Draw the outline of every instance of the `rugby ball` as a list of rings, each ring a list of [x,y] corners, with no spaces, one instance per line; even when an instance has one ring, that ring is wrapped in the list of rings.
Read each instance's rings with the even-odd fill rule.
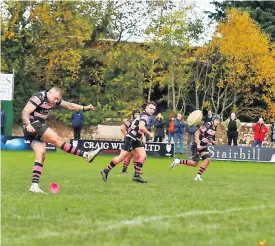
[[[188,126],[196,126],[200,124],[202,120],[203,116],[203,114],[201,110],[196,110],[194,111],[190,114],[189,115],[187,118],[187,122]]]

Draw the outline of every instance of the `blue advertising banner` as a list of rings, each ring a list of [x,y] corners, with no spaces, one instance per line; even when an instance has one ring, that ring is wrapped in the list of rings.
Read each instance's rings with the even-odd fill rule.
[[[29,140],[25,140],[24,137],[20,136],[7,136],[1,135],[1,150],[27,150],[31,149],[30,141]],[[49,151],[56,151],[56,146],[50,143],[46,143],[46,150]]]

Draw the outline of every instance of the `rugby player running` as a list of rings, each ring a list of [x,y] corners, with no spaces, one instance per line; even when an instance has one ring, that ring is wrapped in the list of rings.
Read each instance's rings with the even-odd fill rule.
[[[108,175],[111,170],[117,165],[125,159],[129,153],[134,152],[138,159],[137,160],[133,181],[143,183],[148,183],[140,176],[142,172],[142,168],[145,160],[147,156],[145,150],[144,145],[141,140],[143,134],[147,134],[151,137],[153,137],[153,134],[149,132],[146,128],[146,126],[149,122],[150,118],[154,113],[156,109],[156,102],[149,102],[146,107],[145,111],[140,114],[140,117],[136,118],[132,123],[130,129],[125,138],[119,156],[114,157],[113,159],[107,167],[101,171],[102,179],[107,182]]]
[[[171,169],[174,169],[177,165],[181,164],[189,166],[197,167],[198,164],[200,159],[200,157],[203,161],[202,165],[201,165],[197,174],[194,180],[197,180],[202,181],[201,177],[209,165],[211,161],[210,156],[208,149],[208,144],[214,144],[216,143],[215,139],[216,129],[220,122],[220,118],[218,114],[213,114],[211,123],[210,121],[204,124],[196,131],[195,136],[195,140],[191,144],[192,160],[175,159],[171,165]]]

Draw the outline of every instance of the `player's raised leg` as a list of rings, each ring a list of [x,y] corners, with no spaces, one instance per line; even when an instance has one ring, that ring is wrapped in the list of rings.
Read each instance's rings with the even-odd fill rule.
[[[176,158],[172,163],[171,165],[171,169],[174,169],[177,165],[182,164],[184,165],[196,167],[198,165],[198,161],[188,160],[180,159]]]
[[[86,152],[74,147],[69,143],[66,142],[59,137],[57,133],[50,128],[47,128],[47,129],[43,135],[42,136],[42,140],[53,144],[57,147],[61,149],[65,152],[73,154],[87,159],[89,161],[87,162],[92,162],[99,153],[101,149],[102,148],[99,148],[93,151]]]
[[[171,169],[174,169],[177,165],[182,164],[184,165],[196,167],[198,164],[200,158],[198,152],[195,141],[194,140],[191,144],[191,148],[192,160],[188,160],[178,159],[177,158],[173,161],[171,165]]]
[[[31,146],[35,153],[36,157],[35,158],[35,162],[32,171],[32,181],[31,186],[29,190],[29,192],[38,193],[42,193],[47,194],[39,188],[39,181],[42,174],[43,168],[44,163],[46,155],[46,143],[38,141],[32,141]]]

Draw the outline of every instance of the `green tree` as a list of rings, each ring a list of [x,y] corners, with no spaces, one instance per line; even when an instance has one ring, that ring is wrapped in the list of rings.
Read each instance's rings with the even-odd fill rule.
[[[201,30],[201,22],[197,20],[192,22],[188,17],[188,15],[192,9],[192,6],[187,6],[179,10],[173,11],[170,13],[164,14],[154,21],[147,31],[147,34],[152,42],[161,47],[159,51],[160,60],[165,64],[167,72],[166,79],[163,81],[168,88],[168,94],[166,98],[168,103],[168,107],[171,107],[174,112],[178,110],[185,112],[186,102],[188,92],[190,84],[190,76],[192,60],[189,58],[191,49],[190,41],[198,36],[198,30]]]
[[[137,44],[133,43],[121,43],[116,46],[113,52],[109,52],[105,60],[106,64],[106,68],[104,72],[104,92],[108,100],[108,104],[112,105],[112,109],[116,109],[120,113],[124,114],[128,114],[133,108],[140,108],[144,104],[145,100],[143,93],[144,86],[144,78],[143,59],[142,54],[138,48]]]
[[[273,41],[275,40],[275,2],[273,1],[218,1],[213,1],[212,3],[215,7],[215,11],[213,12],[207,12],[210,18],[218,21],[226,16],[225,10],[228,8],[236,8],[242,11],[248,12],[250,15],[250,17],[256,21],[262,29],[265,32],[270,35]]]
[[[32,35],[28,41],[33,46],[32,53],[26,59],[28,63],[27,68],[31,71],[35,68],[40,70],[37,74],[39,83],[49,86],[55,85],[67,89],[76,82],[80,70],[82,58],[82,50],[85,44],[85,41],[89,39],[92,31],[87,19],[82,16],[81,4],[74,2],[46,2],[37,6],[31,10],[30,18],[30,26],[29,28]]]
[[[14,97],[14,119],[15,123],[21,123],[21,115],[22,107],[26,102],[31,94],[33,94],[38,88],[35,83],[35,79],[33,76],[33,72],[30,72],[25,69],[26,65],[26,61],[25,57],[29,56],[32,46],[26,41],[32,36],[28,28],[29,22],[28,18],[24,14],[32,7],[36,6],[36,2],[22,2],[19,1],[15,2],[6,2],[1,12],[1,72],[6,73],[11,73],[15,72]]]

